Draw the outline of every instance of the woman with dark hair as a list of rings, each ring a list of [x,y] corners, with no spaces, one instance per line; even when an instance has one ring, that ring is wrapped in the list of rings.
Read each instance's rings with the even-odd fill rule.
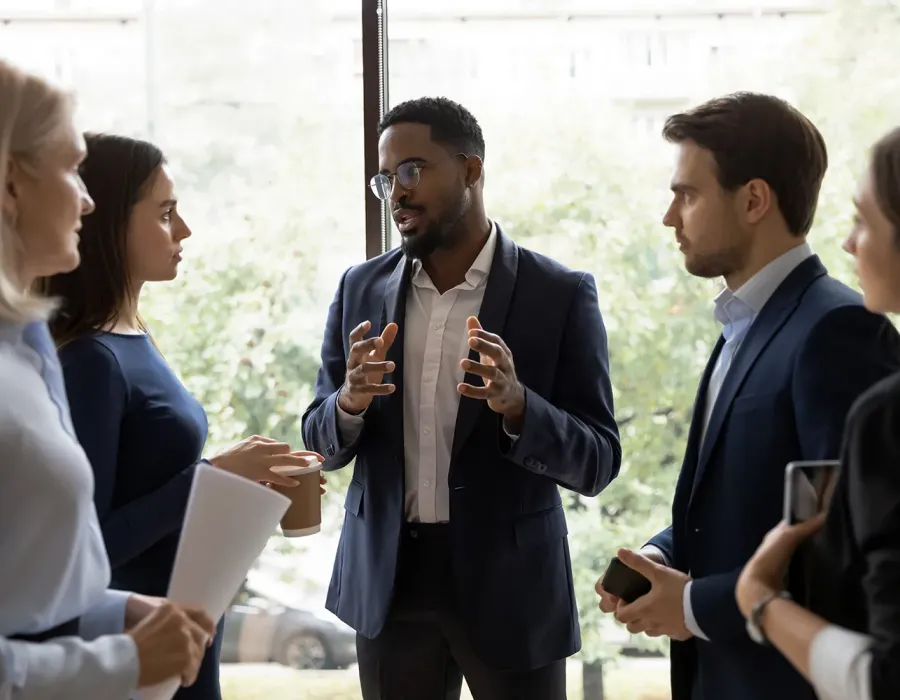
[[[783,522],[770,533],[745,568],[736,587],[737,602],[754,636],[773,645],[812,683],[820,699],[832,700],[894,700],[900,696],[900,373],[877,384],[857,401],[847,419],[840,475],[827,513],[792,527]],[[884,313],[900,313],[900,128],[877,142],[854,202],[857,213],[854,226],[843,247],[855,258],[867,308]],[[815,535],[803,551],[814,574],[808,610],[793,602],[784,591],[785,574],[798,545]]]
[[[175,279],[184,241],[192,232],[179,214],[173,178],[161,151],[151,143],[118,136],[87,135],[87,156],[79,171],[95,202],[95,211],[84,218],[80,238],[81,265],[77,269],[45,279],[44,292],[60,302],[60,311],[49,326],[58,347],[76,434],[91,463],[95,477],[95,502],[111,566],[113,587],[156,596],[166,595],[193,476],[207,437],[207,418],[203,409],[177,378],[155,345],[139,315],[138,300],[144,283]],[[289,445],[254,435],[209,460],[209,464],[253,480],[290,486],[297,483],[270,471],[273,466],[305,465],[312,452],[292,452]],[[222,629],[221,622],[214,646],[205,656],[196,684],[177,693],[178,699],[219,700],[218,660]]]

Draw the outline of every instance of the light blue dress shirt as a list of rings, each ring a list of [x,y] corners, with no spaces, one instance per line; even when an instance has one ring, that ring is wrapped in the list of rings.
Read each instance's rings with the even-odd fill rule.
[[[714,314],[717,321],[723,325],[723,335],[725,342],[710,376],[704,410],[701,446],[720,390],[735,357],[739,351],[742,343],[758,314],[778,288],[794,269],[813,254],[808,244],[803,242],[769,263],[736,291],[724,288],[714,300]],[[690,580],[684,588],[683,601],[686,628],[695,636],[708,642],[708,638],[700,628],[693,613],[691,598],[692,583]],[[664,552],[649,544],[644,550],[657,552],[668,566]]]
[[[108,591],[110,569],[93,501],[93,477],[89,462],[74,435],[56,350],[45,323],[13,324],[0,320],[0,452],[3,461],[0,476],[0,575],[0,636],[39,633],[80,617],[80,633],[87,639],[123,632],[125,607],[129,593]],[[137,685],[138,655],[131,638],[121,635],[116,642],[104,643],[117,653],[107,658],[105,670],[116,677],[116,684]],[[2,645],[3,682],[10,688],[21,690],[29,680],[29,645]]]
[[[778,288],[798,265],[814,254],[808,244],[804,242],[772,261],[737,290],[733,292],[726,287],[715,299],[715,317],[723,326],[724,345],[711,375],[707,393],[703,429],[704,438],[720,390],[731,364],[756,317]],[[692,581],[685,586],[683,601],[686,627],[696,636],[708,641],[707,637],[700,628],[693,613],[691,598]]]

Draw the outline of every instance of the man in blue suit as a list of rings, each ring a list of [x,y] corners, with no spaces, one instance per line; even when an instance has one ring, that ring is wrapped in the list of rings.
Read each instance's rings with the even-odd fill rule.
[[[336,470],[356,459],[326,607],[357,630],[359,670],[364,700],[459,699],[463,675],[476,700],[565,700],[565,659],[580,650],[580,633],[560,487],[595,497],[618,473],[621,455],[609,375],[606,337],[593,278],[516,245],[486,215],[483,200],[484,142],[479,124],[467,110],[450,100],[425,98],[398,105],[382,120],[379,147],[380,171],[370,183],[376,196],[389,201],[402,246],[345,272],[328,314],[315,399],[303,418],[305,444],[326,456],[325,470]]]
[[[867,312],[859,295],[831,277],[806,243],[827,163],[825,143],[812,123],[787,103],[766,95],[742,93],[717,99],[668,119],[663,135],[677,147],[677,162],[671,187],[674,196],[663,222],[674,229],[688,272],[702,278],[723,277],[726,286],[715,300],[715,317],[724,327],[701,380],[673,505],[672,524],[638,553],[622,550],[619,559],[651,580],[651,592],[629,605],[609,595],[597,581],[601,609],[614,614],[632,632],[671,637],[672,700],[813,700],[813,690],[777,651],[752,641],[735,601],[735,586],[740,570],[782,514],[785,465],[792,460],[837,459],[845,419],[854,400],[871,385],[900,368],[896,332],[884,317]],[[790,580],[790,591],[802,600],[807,583],[797,567]]]

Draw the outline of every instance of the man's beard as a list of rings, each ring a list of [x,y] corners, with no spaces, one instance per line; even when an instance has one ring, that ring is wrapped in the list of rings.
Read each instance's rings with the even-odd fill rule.
[[[466,213],[464,191],[444,209],[446,213],[440,220],[429,222],[425,230],[410,236],[402,236],[401,249],[406,256],[413,259],[425,260],[437,250],[451,248],[457,244],[463,233],[462,221]]]

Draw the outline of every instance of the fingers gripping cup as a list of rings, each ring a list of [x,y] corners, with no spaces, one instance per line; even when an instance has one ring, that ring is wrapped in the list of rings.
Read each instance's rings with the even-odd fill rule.
[[[272,471],[280,475],[296,480],[299,485],[295,487],[285,487],[274,484],[268,486],[291,499],[291,504],[279,523],[284,537],[302,537],[321,532],[321,506],[320,473],[323,465],[314,458],[310,458],[307,467],[273,467]]]

